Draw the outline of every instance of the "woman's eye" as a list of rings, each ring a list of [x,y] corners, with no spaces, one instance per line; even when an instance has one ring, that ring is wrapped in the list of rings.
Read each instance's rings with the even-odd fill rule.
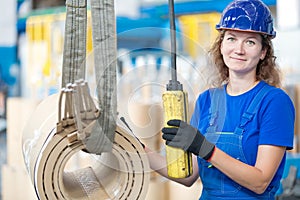
[[[246,42],[247,44],[252,46],[255,45],[255,42],[251,40],[247,40]]]
[[[228,37],[227,40],[230,41],[235,41],[235,38],[231,37]]]

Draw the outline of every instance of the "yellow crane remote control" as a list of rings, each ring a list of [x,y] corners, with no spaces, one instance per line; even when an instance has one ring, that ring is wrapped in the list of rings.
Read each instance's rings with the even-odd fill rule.
[[[177,79],[176,64],[176,30],[175,23],[174,4],[174,0],[169,0],[169,11],[171,39],[171,79],[167,85],[167,91],[162,95],[164,112],[164,126],[168,128],[167,122],[172,119],[178,119],[183,121],[187,121],[188,113],[188,97],[187,92],[183,91],[183,87]],[[191,175],[193,170],[192,167],[192,154],[189,152],[185,152],[184,150],[166,145],[166,155],[168,175],[173,178],[183,178],[187,177]]]

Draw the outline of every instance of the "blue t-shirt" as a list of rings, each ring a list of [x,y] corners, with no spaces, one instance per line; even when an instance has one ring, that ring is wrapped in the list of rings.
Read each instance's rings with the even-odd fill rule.
[[[293,148],[294,125],[295,117],[295,110],[292,102],[288,95],[281,89],[273,87],[271,91],[266,95],[259,108],[257,113],[247,125],[246,125],[242,143],[245,156],[249,164],[253,166],[255,165],[258,147],[258,145],[268,145],[283,146],[289,149]],[[254,88],[241,95],[235,96],[231,96],[226,93],[226,108],[225,121],[224,125],[220,131],[225,132],[234,132],[235,128],[239,125],[242,116],[249,106],[252,100],[260,89],[267,83],[261,80]],[[209,89],[198,96],[195,107],[190,123],[202,133],[204,134],[209,124],[210,116],[210,109],[211,101],[209,91]],[[283,173],[285,160],[285,157],[284,157],[270,185],[278,185]],[[226,85],[224,85],[224,93],[226,90]]]

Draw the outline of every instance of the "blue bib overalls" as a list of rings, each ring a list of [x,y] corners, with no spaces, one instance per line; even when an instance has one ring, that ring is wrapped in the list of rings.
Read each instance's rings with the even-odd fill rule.
[[[225,119],[226,108],[225,93],[223,89],[213,89],[211,92],[211,100],[212,102],[210,110],[211,117],[210,118],[210,123],[205,134],[206,139],[215,144],[220,149],[239,161],[249,164],[244,154],[242,142],[246,124],[251,122],[252,117],[256,114],[265,95],[271,90],[270,86],[266,85],[260,89],[260,90],[254,98],[245,112],[242,117],[239,125],[234,132],[217,132],[222,129]],[[203,159],[198,158],[199,172],[200,177],[203,184],[203,191],[200,200],[232,199],[247,200],[274,200],[274,196],[278,188],[278,187],[269,186],[263,194],[259,195],[245,188],[232,180],[209,163]]]

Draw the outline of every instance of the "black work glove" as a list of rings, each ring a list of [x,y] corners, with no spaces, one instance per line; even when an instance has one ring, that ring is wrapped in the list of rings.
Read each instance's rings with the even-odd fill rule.
[[[199,131],[190,125],[185,122],[180,120],[175,119],[167,122],[168,125],[174,127],[164,127],[162,130],[163,133],[162,138],[166,141],[166,145],[174,147],[183,149],[185,151],[191,152],[196,155],[201,157],[206,160],[210,159],[213,153],[215,145],[207,140],[206,139]]]

